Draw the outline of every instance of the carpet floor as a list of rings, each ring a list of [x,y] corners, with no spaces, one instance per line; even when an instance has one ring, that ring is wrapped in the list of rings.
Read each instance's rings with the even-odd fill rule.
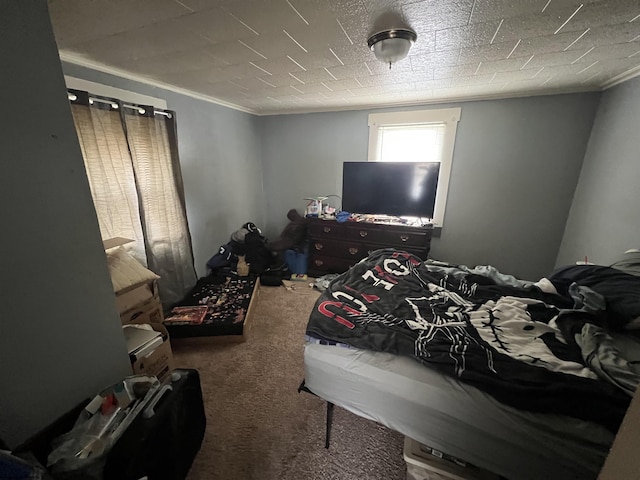
[[[188,480],[233,479],[275,480],[280,479],[393,480],[406,478],[402,435],[337,407],[334,411],[331,445],[328,450],[324,448],[324,440],[326,403],[311,394],[296,392],[304,376],[303,360],[304,332],[309,314],[319,293],[300,282],[293,291],[282,287],[261,287],[250,320],[251,324],[247,342],[241,343],[172,341],[176,366],[199,369],[207,418],[207,427],[202,446],[189,473]]]

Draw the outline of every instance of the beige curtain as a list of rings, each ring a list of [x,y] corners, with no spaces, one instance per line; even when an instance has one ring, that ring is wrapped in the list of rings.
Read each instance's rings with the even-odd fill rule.
[[[157,115],[153,116],[141,115],[136,110],[125,110],[124,115],[128,142],[139,193],[142,223],[146,242],[149,268],[164,278],[172,278],[172,282],[162,282],[160,291],[161,297],[175,303],[184,296],[183,285],[194,286],[196,281],[191,244],[185,209],[182,178],[178,159],[174,116]]]
[[[162,303],[166,308],[181,300],[196,282],[190,236],[186,216],[183,187],[178,155],[175,116],[155,115],[151,107],[145,107],[142,115],[136,109],[124,108],[122,104],[114,100],[115,109],[108,102],[89,105],[87,92],[76,92],[79,101],[72,104],[72,111],[103,239],[119,236],[137,240],[127,247],[136,258],[161,277],[159,286]]]
[[[74,103],[71,107],[75,124],[103,240],[115,237],[129,238],[136,241],[127,245],[126,249],[143,265],[147,265],[144,239],[139,211],[139,203],[132,162],[119,111],[96,108]]]

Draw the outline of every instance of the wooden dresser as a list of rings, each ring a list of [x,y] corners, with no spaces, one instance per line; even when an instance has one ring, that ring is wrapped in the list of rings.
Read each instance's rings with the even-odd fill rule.
[[[430,249],[432,226],[418,227],[384,223],[348,222],[340,223],[334,220],[325,220],[318,218],[308,218],[310,244],[308,272],[310,276],[319,276],[329,273],[340,273],[345,271],[351,266],[377,249],[386,248],[395,248],[409,252],[426,260]]]

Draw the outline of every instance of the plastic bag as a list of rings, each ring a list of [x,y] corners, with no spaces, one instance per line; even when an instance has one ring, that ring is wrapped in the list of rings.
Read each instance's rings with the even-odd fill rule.
[[[71,430],[54,441],[54,448],[47,458],[47,465],[57,478],[69,480],[75,479],[102,480],[104,468],[109,451],[160,386],[160,382],[153,376],[140,375],[126,378],[122,381],[104,390],[91,401],[84,409]]]

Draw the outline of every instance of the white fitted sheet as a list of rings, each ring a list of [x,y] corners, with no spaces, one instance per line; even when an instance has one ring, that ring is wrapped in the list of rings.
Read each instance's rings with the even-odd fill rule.
[[[409,358],[351,348],[307,343],[305,350],[305,385],[318,396],[358,415],[375,421],[418,441],[512,480],[540,480],[595,479],[612,443],[614,435],[599,425],[560,415],[525,412],[502,404],[480,390],[445,376]]]

